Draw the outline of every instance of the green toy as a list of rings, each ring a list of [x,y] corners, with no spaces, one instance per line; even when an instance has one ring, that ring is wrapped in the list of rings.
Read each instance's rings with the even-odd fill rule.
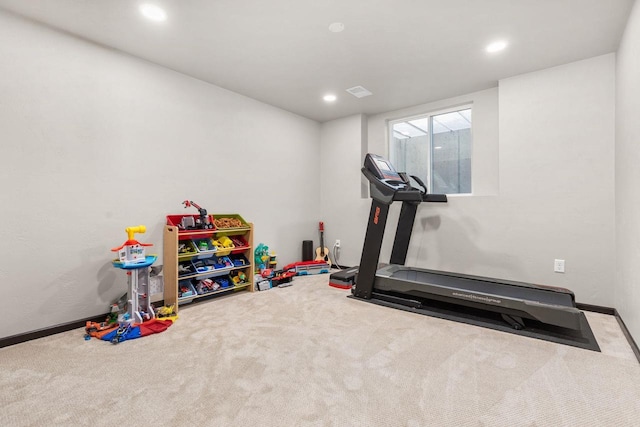
[[[256,267],[256,272],[259,272],[264,269],[268,267],[269,255],[269,247],[261,243],[256,247],[254,254],[255,263]]]

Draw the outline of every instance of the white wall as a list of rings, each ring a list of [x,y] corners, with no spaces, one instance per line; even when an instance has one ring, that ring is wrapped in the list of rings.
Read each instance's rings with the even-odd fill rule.
[[[367,124],[364,115],[355,115],[323,123],[321,130],[321,152],[320,161],[322,173],[321,178],[321,203],[322,209],[320,218],[325,224],[325,244],[331,252],[331,259],[335,262],[334,254],[337,253],[339,263],[347,266],[356,265],[359,261],[359,257],[355,261],[352,255],[360,253],[368,214],[367,204],[357,203],[361,196],[360,178],[361,174],[362,160],[363,127]],[[333,247],[336,239],[341,239],[341,247],[335,253]],[[318,238],[314,238],[317,247]],[[354,227],[354,224],[363,225]]]
[[[640,4],[636,2],[631,14],[617,54],[616,79],[616,217],[616,244],[617,248],[616,277],[616,292],[615,305],[636,341],[640,342],[640,195],[638,188],[640,181],[640,121],[638,117],[640,113],[640,42]]]
[[[501,246],[515,255],[526,276],[542,282],[573,289],[579,302],[611,307],[614,303],[615,219],[614,161],[615,135],[615,54],[602,56],[500,81],[500,213],[495,216],[504,220]],[[566,259],[566,274],[552,272],[554,258]]]
[[[263,242],[276,251],[281,264],[300,260],[300,243],[316,227],[320,209],[319,124],[144,61],[47,29],[0,11],[0,180],[4,191],[0,217],[0,310],[3,316],[0,338],[104,313],[126,289],[126,275],[109,264],[114,254],[109,250],[127,240],[124,227],[141,224],[147,225],[147,234],[138,236],[139,241],[154,243],[156,252],[162,254],[162,230],[166,214],[197,211],[184,209],[180,202],[189,198],[214,213],[239,213],[256,225],[255,244]]]
[[[386,155],[386,124],[388,120],[467,102],[474,101],[474,196],[451,196],[448,204],[425,204],[419,209],[407,260],[408,265],[514,280],[567,287],[574,291],[579,302],[613,306],[614,216],[614,55],[606,55],[588,60],[503,80],[499,88],[439,102],[370,117],[368,124],[369,151]],[[363,215],[363,205],[369,206],[370,200],[353,200],[342,210],[358,212],[363,216],[342,227],[353,232],[342,238],[344,264],[358,264],[368,210]],[[388,262],[399,206],[393,205],[380,261]],[[554,258],[566,259],[566,274],[553,273]],[[478,169],[476,156],[481,156],[485,169]],[[342,185],[356,188],[359,183],[355,179]],[[337,199],[328,199],[322,204],[337,205]],[[351,153],[354,164],[357,153]]]

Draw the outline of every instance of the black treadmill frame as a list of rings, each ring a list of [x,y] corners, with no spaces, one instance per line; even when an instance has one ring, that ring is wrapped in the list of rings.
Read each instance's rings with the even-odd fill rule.
[[[524,320],[503,310],[493,310],[480,304],[469,304],[463,305],[440,299],[380,291],[375,288],[379,260],[390,206],[395,201],[402,201],[401,209],[390,259],[390,264],[403,266],[405,263],[418,205],[423,202],[446,202],[446,195],[428,195],[410,186],[405,175],[406,185],[393,188],[385,184],[364,166],[362,172],[370,182],[370,192],[372,201],[360,264],[351,297],[390,307],[475,325],[596,351],[601,351],[584,314],[580,311],[578,320],[579,328],[575,330],[547,324],[530,319]],[[501,281],[494,279],[474,276],[474,278],[514,286],[530,287],[553,291],[554,287],[540,287],[525,283]],[[570,293],[573,306],[575,307],[575,299],[572,292],[556,287],[558,292]],[[433,271],[455,277],[473,277],[462,275]]]

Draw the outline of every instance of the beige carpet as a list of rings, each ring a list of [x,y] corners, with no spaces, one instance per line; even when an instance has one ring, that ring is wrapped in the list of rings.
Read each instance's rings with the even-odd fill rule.
[[[97,340],[84,341],[82,329],[0,349],[0,426],[498,426],[640,426],[640,367],[613,317],[589,313],[588,318],[604,352],[599,353],[386,308],[346,298],[347,291],[328,287],[328,275],[296,278],[293,286],[250,294],[246,292],[183,308],[180,319],[164,333],[115,345]]]

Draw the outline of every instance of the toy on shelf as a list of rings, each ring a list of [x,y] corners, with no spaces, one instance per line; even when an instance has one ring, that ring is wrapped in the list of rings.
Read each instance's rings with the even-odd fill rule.
[[[229,237],[225,236],[220,236],[218,240],[223,248],[233,248],[235,247],[233,242]]]
[[[191,240],[187,240],[185,241],[180,241],[178,247],[178,254],[181,255],[190,255],[197,254],[197,252],[196,248],[194,244]]]
[[[226,288],[230,286],[229,280],[223,277],[216,277],[215,281],[223,288]]]
[[[156,261],[157,255],[145,255],[145,247],[153,245],[141,243],[134,239],[134,233],[146,233],[146,227],[142,225],[135,227],[127,227],[125,230],[128,236],[128,240],[124,244],[117,248],[111,250],[118,253],[119,258],[112,261],[114,266],[121,269],[127,270],[128,281],[127,302],[126,312],[118,316],[118,321],[122,327],[122,323],[140,323],[154,318],[155,314],[150,302],[149,293],[149,281],[150,271],[149,267]]]
[[[190,297],[195,295],[195,291],[193,287],[190,285],[184,284],[180,286],[179,291],[179,297],[182,298]]]
[[[212,244],[216,247],[217,252],[219,256],[225,256],[231,254],[231,249],[235,248],[233,241],[229,237],[225,236],[221,236],[216,239],[212,240]]]
[[[232,255],[231,254],[230,259],[235,267],[240,267],[249,265],[248,264],[248,262],[244,255],[240,254],[235,254],[237,255]]]
[[[190,262],[192,261],[183,261],[185,262],[180,262],[178,266],[178,275],[181,276],[194,274],[194,265]]]
[[[243,227],[243,223],[241,219],[238,218],[226,217],[215,218],[214,221],[215,226],[219,229],[234,228],[239,228]]]
[[[194,220],[192,217],[186,217],[182,218],[181,228],[185,230],[190,229],[213,229],[214,227],[207,213],[207,210],[201,207],[193,201],[186,200],[182,202],[185,206],[187,208],[192,206],[198,210],[199,214],[199,219]]]
[[[196,289],[197,293],[201,295],[204,294],[218,290],[221,287],[219,283],[217,283],[213,280],[210,278],[206,278],[201,280],[200,280],[196,286]]]
[[[235,248],[242,248],[248,246],[247,242],[240,236],[229,236],[230,239]]]
[[[248,282],[247,281],[247,277],[245,273],[239,270],[231,273],[230,276],[235,286],[236,285]]]

